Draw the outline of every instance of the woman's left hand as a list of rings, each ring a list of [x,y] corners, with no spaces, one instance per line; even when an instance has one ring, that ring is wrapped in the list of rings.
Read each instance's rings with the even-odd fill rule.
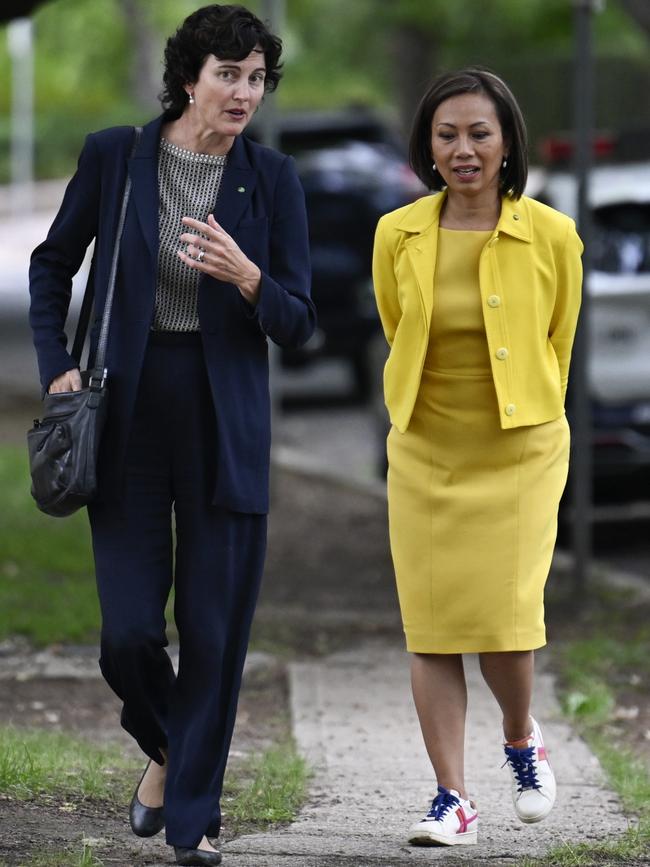
[[[186,252],[178,250],[178,255],[185,264],[192,268],[203,272],[219,280],[234,284],[249,303],[254,305],[258,302],[261,277],[261,270],[243,252],[231,236],[221,228],[211,213],[206,223],[187,217],[182,218],[182,223],[205,237],[199,237],[195,234],[185,233],[180,236],[180,240],[188,245]]]

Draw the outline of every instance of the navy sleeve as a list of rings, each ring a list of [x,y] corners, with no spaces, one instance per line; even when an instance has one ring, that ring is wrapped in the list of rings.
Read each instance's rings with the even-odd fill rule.
[[[100,191],[100,170],[97,149],[92,137],[88,135],[79,158],[77,170],[68,185],[61,206],[45,240],[32,253],[29,273],[31,298],[29,318],[37,354],[41,385],[45,392],[53,379],[66,371],[74,368],[76,364],[67,350],[64,327],[71,299],[72,279],[82,265],[87,249],[97,232]]]
[[[311,273],[309,247],[309,238],[304,193],[295,169],[293,158],[288,157],[284,162],[278,176],[270,232],[270,264],[268,273],[262,272],[259,298],[256,307],[251,309],[251,313],[258,321],[262,331],[280,346],[298,347],[304,344],[313,333],[316,323],[315,309],[310,297]]]

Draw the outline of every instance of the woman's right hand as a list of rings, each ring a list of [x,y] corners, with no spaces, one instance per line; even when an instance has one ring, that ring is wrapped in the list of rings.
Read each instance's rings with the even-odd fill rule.
[[[82,386],[82,382],[80,372],[77,368],[67,371],[59,376],[52,380],[48,389],[48,393],[52,394],[66,392],[73,392],[81,390]]]

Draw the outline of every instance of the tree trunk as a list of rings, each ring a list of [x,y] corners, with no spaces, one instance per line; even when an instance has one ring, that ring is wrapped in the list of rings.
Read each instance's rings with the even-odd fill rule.
[[[117,0],[124,16],[131,39],[130,76],[131,95],[134,101],[145,110],[150,112],[156,108],[158,94],[161,89],[160,66],[161,42],[159,35],[151,25],[146,12],[145,5],[141,0]]]
[[[397,79],[396,98],[401,117],[404,136],[408,138],[416,109],[428,85],[432,80],[437,71],[436,61],[437,51],[436,40],[431,37],[430,33],[412,23],[394,24],[390,48],[395,72]]]

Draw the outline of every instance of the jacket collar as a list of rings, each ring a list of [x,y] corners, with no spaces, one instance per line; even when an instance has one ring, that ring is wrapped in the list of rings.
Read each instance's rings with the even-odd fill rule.
[[[402,218],[396,225],[397,229],[416,235],[422,235],[438,228],[441,210],[446,199],[446,191],[421,198],[415,202],[407,209]],[[501,213],[495,230],[497,234],[506,234],[528,243],[532,242],[533,233],[527,196],[516,201],[506,195],[502,200]]]
[[[157,261],[159,241],[158,222],[158,180],[157,176],[158,160],[158,149],[163,118],[162,115],[144,126],[142,136],[136,152],[132,158],[128,160],[128,170],[132,183],[132,194],[141,230],[150,254],[155,262]]]
[[[158,152],[164,116],[161,115],[144,126],[142,137],[134,157],[128,161],[128,169],[133,185],[133,196],[142,232],[154,262],[158,258],[159,230],[158,212],[159,202],[158,177]],[[241,135],[234,139],[221,182],[218,198],[213,208],[215,218],[225,231],[232,234],[249,202],[256,184],[257,172],[253,169],[248,155],[247,140]]]
[[[420,199],[407,208],[396,228],[411,235],[405,241],[405,248],[412,265],[420,297],[425,325],[428,330],[433,308],[433,287],[437,254],[438,228],[441,210],[446,198],[446,191],[441,193],[425,197]],[[494,232],[495,236],[501,233],[506,234],[529,243],[532,239],[531,223],[528,203],[525,197],[516,202],[508,197],[503,197],[500,217]]]

